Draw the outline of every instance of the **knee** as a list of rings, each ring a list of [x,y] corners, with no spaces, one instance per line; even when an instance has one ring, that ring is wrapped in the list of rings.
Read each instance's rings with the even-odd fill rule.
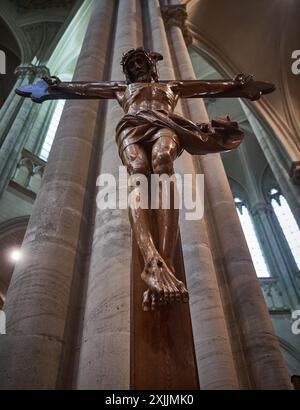
[[[130,175],[134,175],[141,174],[147,176],[150,174],[150,168],[147,162],[143,161],[135,160],[136,161],[132,161],[127,167],[127,170],[129,174]]]
[[[170,151],[166,149],[165,150],[159,151],[154,151],[153,153],[152,162],[153,172],[156,174],[163,174],[172,175],[174,172],[173,166],[173,162]]]

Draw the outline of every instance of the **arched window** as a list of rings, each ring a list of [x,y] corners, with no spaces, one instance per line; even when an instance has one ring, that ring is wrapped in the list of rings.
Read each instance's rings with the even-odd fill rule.
[[[256,272],[258,277],[270,277],[270,273],[257,237],[251,217],[247,208],[243,200],[239,198],[235,198],[235,202],[238,214],[241,224],[246,240],[252,259]]]
[[[39,157],[45,161],[47,161],[49,156],[50,151],[52,146],[55,135],[59,124],[65,103],[65,100],[59,100],[57,103],[54,113],[52,118],[42,147],[40,152]]]
[[[300,231],[298,225],[290,208],[284,196],[280,193],[278,189],[274,188],[270,191],[269,195],[273,209],[289,246],[298,268],[300,271]]]

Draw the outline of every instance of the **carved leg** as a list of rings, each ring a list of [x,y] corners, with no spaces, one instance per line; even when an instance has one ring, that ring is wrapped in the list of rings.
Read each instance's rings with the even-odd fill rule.
[[[141,276],[148,288],[144,295],[143,306],[143,310],[154,310],[166,303],[173,302],[176,300],[181,300],[181,296],[185,291],[181,282],[177,280],[156,248],[153,239],[150,226],[151,209],[144,209],[140,208],[129,208],[129,217],[132,229],[144,260],[145,266]],[[142,174],[146,175],[150,173],[150,166],[148,162],[147,156],[142,147],[136,144],[128,146],[124,151],[122,159],[124,164],[128,167],[128,172],[132,175]]]
[[[178,233],[178,228],[179,210],[175,208],[175,204],[176,182],[168,182],[159,183],[159,209],[155,210],[157,227],[159,227],[159,251],[170,269],[175,274],[173,263],[174,251],[176,244]],[[154,173],[158,175],[164,174],[170,176],[174,175],[173,163],[177,155],[178,146],[172,137],[171,131],[167,129],[159,131],[160,137],[153,146],[152,151],[152,168]],[[179,297],[177,294],[177,299],[186,302],[188,299],[188,293],[182,282],[178,281],[173,274],[169,279],[169,280],[179,291]],[[163,209],[163,196],[170,205],[169,209]]]
[[[173,259],[175,246],[177,238],[178,228],[179,210],[174,208],[174,194],[176,191],[176,185],[172,182],[167,181],[159,183],[159,209],[155,210],[155,215],[158,227],[159,227],[159,250],[161,254],[174,274]],[[152,164],[153,172],[159,176],[163,174],[170,176],[174,175],[173,162],[177,154],[177,145],[174,140],[166,136],[161,136],[154,145],[152,151]],[[170,204],[169,209],[163,209],[163,196],[165,202]]]

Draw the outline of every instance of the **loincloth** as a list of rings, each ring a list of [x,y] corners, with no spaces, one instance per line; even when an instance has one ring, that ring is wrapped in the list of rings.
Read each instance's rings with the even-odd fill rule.
[[[116,128],[116,142],[118,146],[120,158],[125,148],[132,144],[141,144],[145,146],[152,144],[160,137],[158,131],[166,128],[171,130],[170,137],[174,139],[178,146],[178,156],[184,150],[194,155],[200,155],[229,150],[237,147],[241,141],[225,140],[219,138],[215,138],[211,133],[207,133],[200,129],[198,125],[174,113],[167,113],[161,110],[150,111],[142,110],[134,114],[127,114],[121,119]]]

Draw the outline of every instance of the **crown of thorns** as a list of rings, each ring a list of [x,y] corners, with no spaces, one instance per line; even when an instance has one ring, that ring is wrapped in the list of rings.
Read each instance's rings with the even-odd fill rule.
[[[132,49],[127,52],[123,54],[121,62],[123,69],[125,68],[129,60],[134,56],[139,55],[137,54],[142,54],[149,66],[151,66],[156,65],[158,61],[163,60],[163,56],[161,54],[144,50],[142,47],[140,47],[136,49]]]

